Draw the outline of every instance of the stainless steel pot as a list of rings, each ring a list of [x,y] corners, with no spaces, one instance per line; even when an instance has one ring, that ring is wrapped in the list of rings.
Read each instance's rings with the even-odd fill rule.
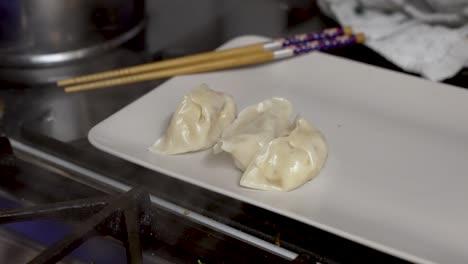
[[[0,0],[0,67],[34,67],[53,66],[79,59],[85,58],[121,45],[134,37],[143,29],[144,13],[144,0]]]

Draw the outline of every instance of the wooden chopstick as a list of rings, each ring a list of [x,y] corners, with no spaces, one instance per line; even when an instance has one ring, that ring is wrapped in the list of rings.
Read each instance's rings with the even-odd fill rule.
[[[73,78],[64,80],[57,82],[57,86],[65,86],[88,82],[100,80],[146,72],[159,70],[186,65],[188,65],[211,60],[220,60],[225,58],[264,51],[263,44],[255,44],[247,46],[231,49],[213,52],[206,52],[194,55],[188,56],[167,60],[144,64],[120,69]]]
[[[183,66],[176,68],[163,69],[163,70],[122,77],[111,79],[88,83],[67,87],[65,88],[65,92],[74,92],[94,89],[139,82],[143,81],[154,80],[185,74],[197,73],[236,67],[247,65],[256,64],[270,61],[274,59],[274,55],[272,51],[265,52],[265,51],[246,56],[230,57],[223,60],[218,60],[197,64]]]
[[[156,62],[149,63],[130,67],[93,74],[62,80],[57,82],[57,85],[61,87],[78,84],[131,75],[146,72],[159,70],[204,62],[216,60],[221,60],[227,58],[265,51],[279,49],[287,46],[325,38],[332,38],[343,35],[352,35],[352,27],[344,27],[342,28],[331,28],[315,33],[300,34],[287,38],[280,38],[270,42],[250,45],[242,47],[218,51],[206,52],[189,56]]]
[[[263,51],[251,54],[244,55],[236,57],[230,57],[220,60],[206,62],[167,69],[111,79],[65,87],[65,92],[74,92],[95,89],[144,81],[160,79],[183,74],[190,74],[218,70],[256,64],[265,63],[270,61],[292,57],[315,50],[325,50],[337,47],[341,47],[364,42],[365,38],[363,34],[345,35],[331,39],[317,40],[275,51]]]

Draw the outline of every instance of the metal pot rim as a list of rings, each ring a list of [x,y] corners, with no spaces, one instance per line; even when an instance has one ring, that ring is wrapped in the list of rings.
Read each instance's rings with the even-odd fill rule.
[[[146,21],[144,19],[127,31],[114,38],[102,43],[87,47],[69,51],[44,54],[37,54],[5,55],[0,55],[0,65],[3,66],[23,67],[48,66],[60,64],[88,57],[111,49],[119,46],[133,38],[144,29]]]

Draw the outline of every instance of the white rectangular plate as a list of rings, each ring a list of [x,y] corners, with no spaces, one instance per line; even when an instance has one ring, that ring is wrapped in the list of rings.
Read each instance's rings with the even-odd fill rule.
[[[320,53],[315,53],[284,61],[255,67],[173,78],[100,123],[89,132],[89,139],[94,146],[119,157],[182,180],[275,212],[408,260],[423,263],[467,263],[468,256],[468,91]],[[318,177],[296,190],[286,193],[251,190],[238,186],[241,175],[227,155],[213,156],[210,151],[167,157],[150,153],[147,149],[163,132],[181,97],[201,83],[206,83],[212,88],[234,96],[239,109],[273,96],[285,97],[293,103],[294,111],[302,115],[323,131],[329,145],[329,159]],[[258,37],[242,37],[229,42],[228,47],[264,40]]]

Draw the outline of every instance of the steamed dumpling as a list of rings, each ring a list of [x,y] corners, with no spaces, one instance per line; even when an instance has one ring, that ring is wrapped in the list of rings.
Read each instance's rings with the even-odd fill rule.
[[[202,150],[212,147],[219,139],[224,129],[235,119],[236,113],[236,108],[235,103],[232,97],[208,88],[207,84],[203,84],[194,89],[187,95],[183,97],[172,117],[164,136],[157,140],[154,145],[150,147],[151,151],[169,155],[178,154]]]
[[[328,148],[322,135],[319,130],[303,118],[296,119],[296,125],[292,132],[287,136],[277,138],[271,141],[266,148],[259,152],[255,159],[247,168],[242,177],[240,182],[241,186],[263,190],[288,191],[295,189],[310,180],[318,174],[324,164],[328,154]]]
[[[214,153],[218,153],[224,151],[231,154],[237,167],[241,170],[244,171],[258,152],[272,140],[277,137],[287,134],[291,126],[290,117],[292,110],[291,104],[287,99],[277,97],[265,100],[255,105],[250,106],[241,111],[235,121],[229,126],[225,130],[220,140],[214,147]]]

